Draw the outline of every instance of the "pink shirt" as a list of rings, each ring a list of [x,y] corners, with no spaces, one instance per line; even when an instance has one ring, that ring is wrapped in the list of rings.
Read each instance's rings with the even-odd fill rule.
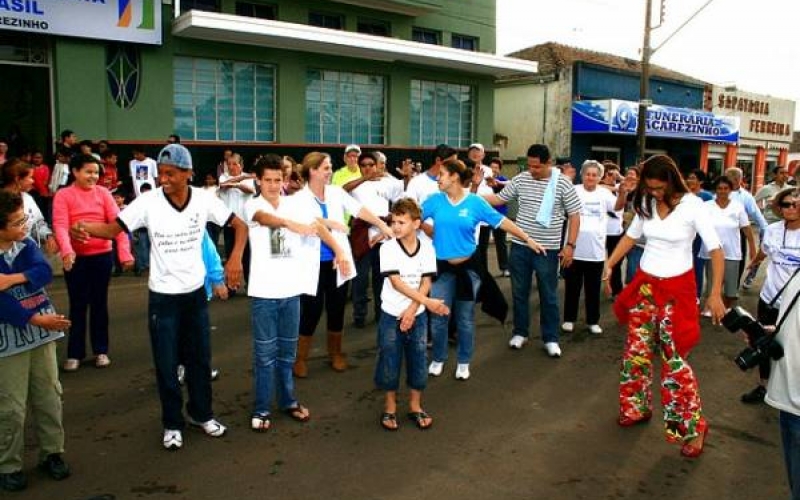
[[[78,256],[95,255],[104,253],[112,250],[112,244],[110,240],[91,237],[87,242],[81,242],[71,239],[69,233],[70,226],[79,221],[110,223],[116,221],[119,210],[110,192],[105,188],[82,189],[71,184],[69,187],[59,190],[54,197],[53,214],[53,228],[62,258],[72,253]],[[133,261],[128,235],[122,231],[116,238],[118,255],[121,262]]]

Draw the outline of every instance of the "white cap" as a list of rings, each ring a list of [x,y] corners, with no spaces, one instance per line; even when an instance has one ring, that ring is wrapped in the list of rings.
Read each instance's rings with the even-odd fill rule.
[[[480,143],[474,143],[469,146],[468,150],[477,149],[483,152],[485,151],[484,146]]]
[[[358,144],[351,144],[345,147],[344,155],[354,151],[358,153],[360,155],[362,151]]]

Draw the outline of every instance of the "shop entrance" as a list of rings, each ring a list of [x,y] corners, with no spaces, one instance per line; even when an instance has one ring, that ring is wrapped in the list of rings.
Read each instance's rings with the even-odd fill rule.
[[[52,153],[53,137],[52,129],[51,78],[49,42],[43,37],[32,37],[27,35],[0,33],[0,70],[3,76],[0,80],[0,137],[9,144],[9,154],[15,156],[27,151],[39,150],[48,155]]]

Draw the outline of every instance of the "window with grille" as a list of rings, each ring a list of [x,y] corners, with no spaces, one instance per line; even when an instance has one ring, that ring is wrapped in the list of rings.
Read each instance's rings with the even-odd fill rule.
[[[474,51],[478,51],[478,38],[470,36],[456,34],[452,34],[451,41],[451,47],[464,50]]]
[[[230,141],[275,141],[275,85],[276,75],[275,66],[267,64],[185,57],[176,57],[174,61],[174,131],[182,137],[195,140]]]
[[[465,85],[443,82],[420,80],[411,80],[410,129],[411,141],[413,145],[430,146],[444,143],[458,147],[468,147],[473,136],[473,120],[475,103],[473,87]]]
[[[416,42],[437,45],[441,45],[441,33],[437,31],[421,28],[414,27],[412,30],[412,40]]]
[[[383,144],[385,139],[385,77],[378,75],[320,70],[309,70],[307,74],[306,93],[306,141],[313,143],[340,143]]]
[[[276,6],[249,2],[242,2],[236,1],[236,15],[271,20],[277,20],[277,10]]]
[[[344,26],[344,21],[341,15],[321,13],[317,12],[311,12],[309,15],[309,25],[332,29],[342,30]]]

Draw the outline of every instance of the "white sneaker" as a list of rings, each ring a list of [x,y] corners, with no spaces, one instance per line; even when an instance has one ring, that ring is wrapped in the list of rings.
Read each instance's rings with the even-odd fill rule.
[[[219,373],[220,373],[218,369],[212,369],[211,372],[211,381],[216,381],[219,377]]]
[[[181,448],[183,444],[182,433],[180,430],[165,429],[163,436],[163,445],[165,449],[170,450],[177,450]]]
[[[429,375],[436,376],[436,377],[440,376],[443,370],[444,363],[442,362],[432,361],[429,366],[429,367],[428,371]]]
[[[470,378],[469,364],[463,364],[459,363],[456,370],[455,375],[456,380],[466,380]]]
[[[556,358],[560,358],[562,353],[558,343],[554,342],[546,342],[543,347],[547,353],[549,357]]]
[[[503,276],[501,277],[510,277],[511,275],[510,271],[508,270],[504,270],[501,275]]]
[[[509,341],[509,347],[513,349],[520,349],[528,342],[528,338],[520,335],[514,335]]]
[[[194,426],[201,428],[208,436],[213,437],[220,437],[224,435],[226,431],[226,427],[220,423],[220,422],[213,418],[205,422],[198,422],[190,418],[189,423]]]
[[[591,334],[596,334],[594,335],[600,334],[604,331],[602,329],[599,325],[595,324],[592,324],[594,325],[589,325],[589,330]]]
[[[180,385],[184,385],[185,379],[185,369],[184,365],[178,365],[177,370],[177,375],[178,381]]]
[[[712,313],[710,310],[706,309],[701,314],[703,317],[710,318],[712,317]]]
[[[574,330],[574,323],[572,322],[564,322],[561,326],[562,331],[567,332],[573,332]]]

